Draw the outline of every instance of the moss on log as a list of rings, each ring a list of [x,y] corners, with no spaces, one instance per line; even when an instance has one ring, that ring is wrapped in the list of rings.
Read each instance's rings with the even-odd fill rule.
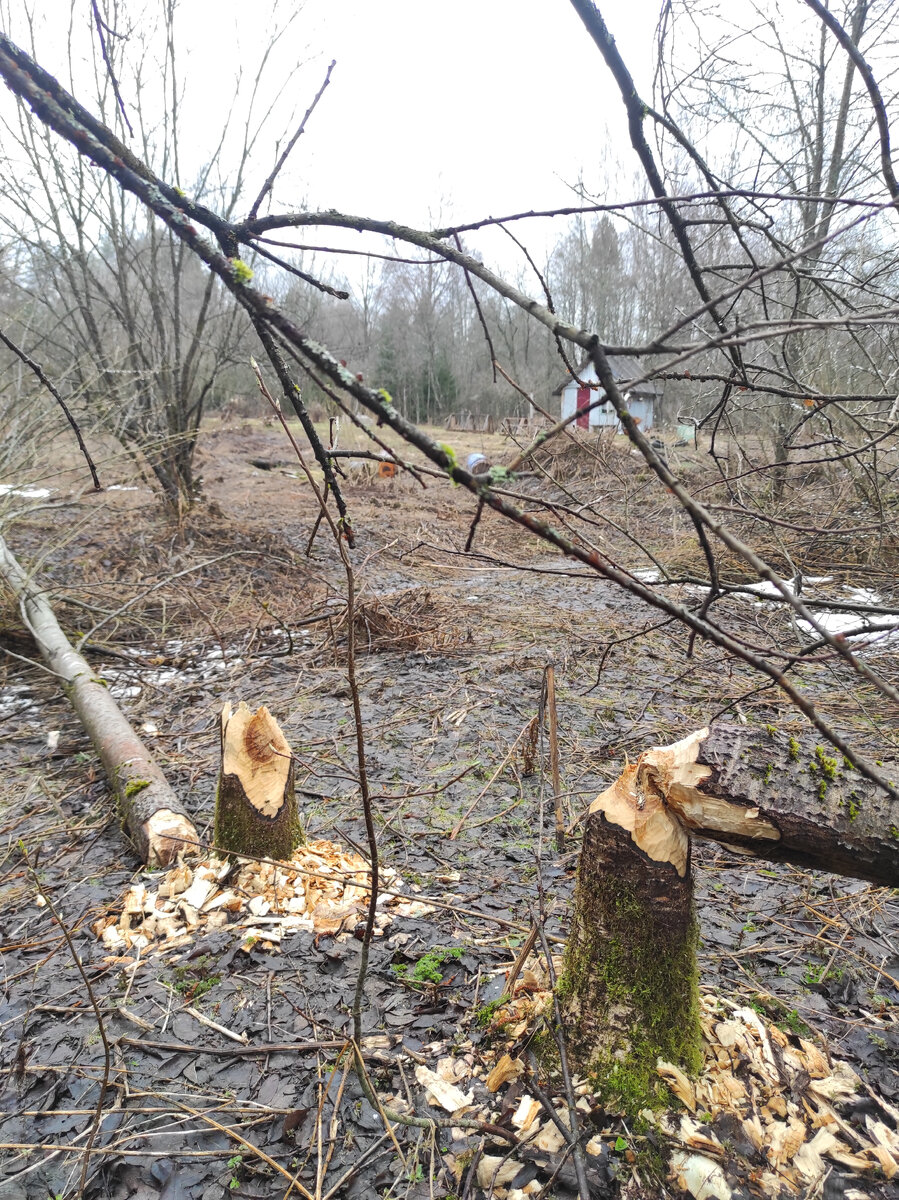
[[[178,855],[196,853],[198,836],[193,823],[150,753],[117,705],[108,688],[84,658],[72,647],[58,622],[46,594],[35,585],[0,536],[0,576],[9,584],[19,601],[24,619],[47,666],[56,677],[99,755],[113,791],[122,821],[140,857],[149,866],[166,865]]]
[[[795,734],[769,726],[762,728],[720,724],[700,730],[677,745],[689,746],[690,763],[672,770],[649,760],[659,752],[653,749],[641,757],[672,812],[693,835],[712,839],[760,858],[831,872],[890,887],[899,882],[899,806],[886,791],[871,783],[832,747],[823,745],[812,729]],[[877,762],[882,774],[894,781],[899,778],[899,762]]]
[[[242,701],[235,711],[228,702],[221,713],[221,764],[216,797],[214,834],[215,846],[230,853],[286,860],[305,839],[295,794],[295,770],[290,748],[277,723],[264,705],[254,713]]]
[[[668,1094],[655,1069],[659,1057],[695,1074],[702,1063],[696,956],[697,927],[694,915],[688,841],[677,822],[671,820],[658,796],[636,793],[636,767],[630,767],[616,784],[594,802],[588,817],[578,873],[573,924],[556,993],[573,1067],[589,1078],[606,1103],[632,1113],[667,1102]]]

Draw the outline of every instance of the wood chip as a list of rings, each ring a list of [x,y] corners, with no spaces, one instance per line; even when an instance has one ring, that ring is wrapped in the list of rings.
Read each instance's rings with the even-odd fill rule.
[[[490,1188],[491,1184],[496,1187],[509,1183],[522,1170],[522,1164],[514,1159],[505,1159],[499,1156],[487,1155],[482,1155],[478,1162],[477,1171],[477,1181],[479,1186],[484,1189]]]
[[[665,1081],[677,1097],[692,1113],[696,1111],[696,1091],[694,1085],[685,1073],[677,1066],[659,1059],[657,1065],[657,1072]]]
[[[436,1073],[425,1066],[416,1066],[415,1073],[416,1080],[427,1089],[429,1102],[440,1106],[448,1112],[453,1113],[472,1103],[473,1091],[464,1094],[458,1087],[440,1078]]]
[[[495,1092],[504,1084],[519,1077],[524,1072],[524,1064],[519,1058],[512,1059],[508,1054],[504,1054],[489,1073],[486,1080],[486,1086],[491,1093]]]
[[[528,1095],[522,1095],[517,1108],[511,1119],[512,1125],[522,1132],[529,1131],[541,1109],[540,1103]]]

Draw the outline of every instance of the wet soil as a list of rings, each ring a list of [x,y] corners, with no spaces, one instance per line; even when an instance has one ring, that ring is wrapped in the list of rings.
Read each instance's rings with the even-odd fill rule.
[[[549,939],[565,939],[581,818],[588,802],[647,745],[682,736],[726,707],[750,722],[797,723],[776,695],[711,646],[689,649],[686,636],[648,609],[488,514],[479,525],[473,556],[462,555],[474,504],[456,488],[377,479],[350,465],[345,488],[356,532],[358,680],[380,853],[414,895],[439,906],[428,917],[399,919],[372,945],[363,1016],[371,1076],[378,1092],[431,1116],[414,1065],[470,1056],[475,1103],[488,1104],[483,1079],[495,1054],[477,1017],[502,993],[505,973],[539,913]],[[2,618],[0,672],[3,987],[0,1115],[0,1196],[31,1198],[78,1194],[85,1160],[85,1197],[207,1199],[284,1196],[294,1176],[315,1197],[458,1195],[442,1151],[477,1147],[479,1137],[448,1127],[436,1147],[423,1129],[397,1125],[395,1144],[335,1045],[346,1037],[361,945],[353,929],[335,937],[296,933],[277,951],[242,951],[226,928],[168,955],[112,957],[91,929],[142,872],[119,827],[94,751],[50,675],[22,661],[33,649],[8,605]],[[346,578],[325,532],[305,554],[317,508],[310,488],[289,465],[261,471],[250,459],[287,460],[280,432],[257,426],[210,431],[200,451],[206,498],[180,526],[167,523],[143,482],[125,480],[137,490],[55,498],[65,506],[19,518],[8,536],[21,560],[36,563],[71,636],[90,632],[86,652],[147,740],[204,837],[211,835],[219,711],[226,700],[268,704],[294,749],[309,834],[366,849],[346,660]],[[695,850],[703,986],[757,1006],[797,1036],[811,1031],[885,1097],[899,1094],[899,915],[898,893],[835,877],[762,864],[710,845]],[[522,732],[540,711],[546,665],[555,665],[567,842],[557,851],[544,735],[528,755]],[[460,949],[433,981],[415,984],[403,977],[434,947]],[[610,1161],[624,1180],[630,1171],[617,1125],[597,1195],[607,1187]],[[729,620],[743,629],[777,617],[735,602]],[[865,748],[882,747],[890,713],[857,730]],[[247,1041],[245,1046],[196,1021],[190,1005]],[[839,709],[841,690],[832,673],[813,685]],[[869,1178],[863,1194],[886,1197],[891,1184]],[[567,1196],[564,1171],[547,1194]]]

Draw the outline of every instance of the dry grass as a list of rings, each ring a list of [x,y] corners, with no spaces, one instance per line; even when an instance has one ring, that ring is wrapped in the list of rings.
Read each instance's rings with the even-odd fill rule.
[[[356,653],[370,654],[387,651],[415,650],[420,651],[448,651],[457,647],[466,639],[467,631],[459,627],[451,606],[435,597],[429,587],[405,589],[390,596],[369,599],[357,604],[355,612]],[[347,614],[345,609],[340,624],[345,627]]]

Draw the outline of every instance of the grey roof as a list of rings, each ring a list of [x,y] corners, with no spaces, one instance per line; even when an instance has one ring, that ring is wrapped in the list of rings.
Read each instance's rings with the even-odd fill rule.
[[[616,381],[636,378],[644,374],[647,368],[640,358],[620,355],[608,355],[607,359]],[[663,393],[663,388],[661,382],[649,380],[630,390],[632,394],[643,399],[660,399]],[[552,395],[559,395],[572,380],[572,376],[567,376],[553,391]],[[579,375],[592,361],[588,357],[578,364],[576,371]]]

